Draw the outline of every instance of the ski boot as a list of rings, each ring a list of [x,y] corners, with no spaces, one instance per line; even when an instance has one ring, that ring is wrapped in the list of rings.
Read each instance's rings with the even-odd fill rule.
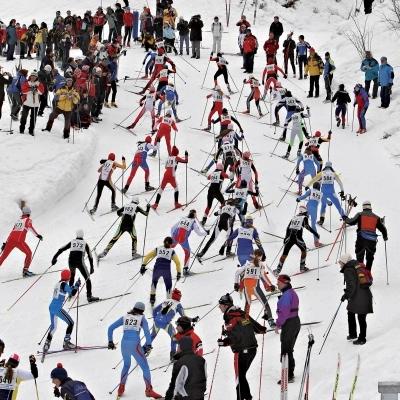
[[[36,275],[32,272],[28,270],[30,269],[26,268],[23,268],[22,275],[24,277],[29,277],[34,276]]]
[[[155,303],[156,297],[156,295],[154,294],[150,294],[150,303],[153,308]]]
[[[273,271],[274,276],[276,277],[281,273],[283,266],[281,263],[279,263],[277,268],[274,270]]]
[[[321,244],[317,239],[315,242],[314,240],[314,245],[315,247],[319,247],[323,246],[322,242]]]
[[[148,74],[146,74],[139,79],[148,79]]]
[[[316,223],[321,226],[322,226],[324,222],[324,220],[325,218],[321,216],[319,221]]]
[[[151,207],[153,210],[157,210],[158,207],[158,203],[154,203]]]
[[[268,319],[268,323],[270,327],[270,328],[274,328],[276,327],[276,323],[273,318],[269,318],[271,319]]]
[[[330,99],[326,99],[322,102],[326,104],[331,102]]]
[[[156,151],[158,150],[154,150],[151,154],[148,154],[149,157],[153,157],[154,159],[156,157],[158,152]]]
[[[365,129],[361,129],[360,132],[360,134],[363,134],[367,132],[367,130]]]
[[[150,186],[149,182],[146,182],[145,185],[145,191],[150,191],[155,190],[155,187]]]
[[[129,130],[129,129],[133,129],[135,127],[135,123],[131,124],[131,125],[124,127]]]
[[[290,153],[288,152],[283,156],[282,157],[282,158],[287,159],[289,158]]]
[[[225,253],[225,246],[222,246],[219,251],[219,255],[223,256]]]
[[[250,110],[246,109],[248,110],[243,111],[242,114],[250,114]]]
[[[111,107],[113,107],[118,108],[117,104],[115,102],[111,102]]]
[[[295,381],[295,377],[293,376],[289,376],[288,379],[288,383],[294,383]],[[281,380],[280,380],[276,383],[279,385],[281,385]]]
[[[129,189],[129,185],[125,185],[123,189],[122,188],[122,193],[125,194],[126,194]]]
[[[111,108],[110,104],[108,102],[104,102],[104,106],[107,108]]]
[[[188,276],[189,274],[189,268],[188,267],[184,267],[183,270],[183,274],[184,276]]]
[[[130,42],[128,42],[127,45],[127,47],[130,47]]]
[[[305,264],[305,260],[306,259],[300,261],[300,272],[307,272],[309,271],[309,267],[308,269]]]
[[[100,259],[103,258],[108,254],[108,250],[106,249],[104,249],[103,252],[98,255],[99,260]]]
[[[176,353],[176,351],[170,351],[170,361],[172,362],[174,360],[174,356]]]
[[[208,124],[207,128],[203,129],[206,131],[210,131],[211,129],[211,124]]]
[[[296,74],[293,74],[293,78],[296,78]]]
[[[200,171],[202,174],[206,174],[208,172],[209,168],[207,167],[205,168]]]
[[[285,141],[286,140],[286,136],[284,135],[283,135],[278,139],[281,141]]]
[[[345,124],[342,124],[342,129],[345,129]]]
[[[229,87],[228,90],[229,94],[233,95],[234,93]]]
[[[122,396],[125,390],[125,385],[124,383],[120,383],[119,387],[118,388],[118,393],[117,391],[118,396]]]
[[[137,255],[137,250],[133,249],[132,248],[132,252],[131,255],[132,253],[132,258],[136,257]]]
[[[299,148],[297,151],[297,156],[299,157],[301,155],[301,151]]]
[[[115,204],[112,204],[111,207],[111,211],[113,212],[118,211],[119,207]]]
[[[71,342],[70,340],[70,336],[71,335],[67,334],[64,339],[63,346],[64,349],[67,350],[76,348],[76,345]]]
[[[175,202],[174,205],[175,208],[181,208],[182,206],[182,204],[178,202]]]
[[[204,226],[207,220],[207,217],[203,217],[201,222],[199,223],[203,226]]]
[[[87,295],[87,301],[90,303],[95,302],[100,300],[99,298],[91,295]]]
[[[145,394],[146,397],[151,397],[157,399],[161,399],[162,397],[161,395],[155,392],[154,391],[151,385],[146,385]]]
[[[204,256],[205,252],[203,251],[201,251],[197,253],[196,257],[198,258],[202,258]]]
[[[280,125],[280,121],[278,120],[277,120],[273,123],[271,124],[274,126],[279,126]]]
[[[297,193],[297,195],[301,196],[302,194],[302,189],[299,189]]]
[[[341,120],[339,119],[341,118],[337,117],[336,118],[337,127],[341,126],[340,125]]]
[[[51,345],[51,340],[48,339],[47,338],[43,347],[43,353],[49,352],[48,351]]]
[[[96,210],[97,212],[97,207],[95,206],[88,212],[92,215],[95,214]]]

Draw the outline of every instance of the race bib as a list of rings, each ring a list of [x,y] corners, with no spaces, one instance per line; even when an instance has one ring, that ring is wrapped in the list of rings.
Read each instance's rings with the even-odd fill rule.
[[[319,202],[321,201],[322,196],[322,192],[318,190],[314,189],[312,189],[310,195],[310,200],[315,200]]]
[[[128,205],[124,207],[124,211],[123,214],[132,216],[135,215],[137,206],[134,206]]]
[[[131,315],[129,314],[124,317],[124,322],[123,329],[126,330],[135,331],[139,331],[141,327],[142,316],[140,315]]]
[[[254,229],[252,228],[246,228],[240,227],[238,233],[238,239],[245,239],[252,240],[253,236]]]
[[[295,230],[300,230],[302,227],[303,222],[304,218],[304,216],[294,216],[291,221],[289,228]]]
[[[163,246],[156,249],[156,254],[157,258],[161,258],[169,260],[171,260],[173,253],[173,249],[168,248],[168,249]]]
[[[70,251],[79,251],[83,252],[85,251],[86,241],[79,239],[74,239],[72,240],[71,241],[71,246]]]

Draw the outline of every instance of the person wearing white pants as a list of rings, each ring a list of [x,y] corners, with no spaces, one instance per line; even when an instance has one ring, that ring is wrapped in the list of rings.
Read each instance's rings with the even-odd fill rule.
[[[211,31],[213,36],[213,40],[212,53],[216,53],[214,52],[220,53],[221,51],[221,42],[223,31],[223,26],[221,22],[219,22],[219,18],[216,16],[214,19],[214,21],[211,26]]]

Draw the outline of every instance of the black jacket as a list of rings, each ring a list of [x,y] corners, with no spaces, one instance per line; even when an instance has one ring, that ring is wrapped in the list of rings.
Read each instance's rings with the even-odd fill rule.
[[[179,353],[174,356],[175,361],[173,368],[171,380],[170,384],[165,396],[165,400],[172,400],[177,393],[184,398],[197,399],[203,398],[207,388],[207,374],[206,370],[207,366],[204,358],[194,353],[192,349],[188,350],[185,350]]]
[[[0,76],[0,103],[4,102],[5,96],[5,85],[8,86],[11,84],[13,78],[1,75]]]
[[[198,18],[192,17],[189,23],[190,33],[190,41],[202,41],[202,29],[204,25],[202,21]]]
[[[92,395],[83,382],[72,380],[72,379],[68,377],[62,381],[61,391],[60,389],[62,399],[69,400],[75,400],[78,398],[73,394],[78,390],[82,393],[88,393],[91,399],[95,400],[94,396]]]
[[[276,22],[278,23],[272,22],[271,26],[269,31],[274,33],[274,36],[281,36],[283,33],[283,26],[281,22]]]
[[[224,312],[225,332],[226,337],[224,340],[226,346],[230,346],[234,353],[251,348],[257,348],[258,344],[256,339],[255,334],[259,334],[264,333],[266,329],[256,321],[250,317],[246,319],[245,312],[238,307],[232,306]]]
[[[283,52],[285,57],[288,55],[294,55],[294,51],[296,48],[296,44],[294,40],[292,39],[286,39],[283,43]]]
[[[355,266],[360,263],[356,260],[351,260],[343,266],[340,272],[344,274],[344,276],[346,287],[344,290],[344,294],[348,302],[347,310],[353,313],[358,314],[366,314],[373,313],[372,294],[369,288],[364,288],[360,286],[357,273]]]
[[[331,101],[333,104],[337,99],[337,105],[351,103],[351,99],[347,91],[343,90],[344,91],[337,91],[333,97]]]
[[[149,212],[144,210],[140,207],[135,204],[129,204],[117,210],[117,215],[121,217],[120,227],[125,230],[132,230],[133,228],[137,212],[139,212],[145,216],[148,216]],[[130,215],[132,211],[131,208],[135,208],[135,210],[132,215]],[[129,213],[124,213],[124,212],[126,208]]]
[[[183,20],[181,21],[183,22],[178,22],[177,26],[177,30],[178,30],[180,36],[187,36],[185,35],[189,34],[189,25],[187,21]]]
[[[377,228],[382,234],[384,239],[388,236],[386,227],[383,223],[381,218],[375,214],[370,210],[366,209],[361,212],[357,213],[353,218],[346,220],[347,225],[357,225],[357,232],[366,231],[375,232]]]

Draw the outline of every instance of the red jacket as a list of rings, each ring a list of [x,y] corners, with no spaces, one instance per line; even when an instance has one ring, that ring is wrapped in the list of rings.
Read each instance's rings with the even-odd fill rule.
[[[248,53],[255,52],[255,51],[258,47],[258,43],[257,38],[253,35],[248,35],[246,34],[243,41],[243,49],[244,53]]]
[[[279,46],[276,40],[274,39],[268,39],[264,44],[263,48],[267,55],[275,55],[279,47]]]
[[[93,17],[93,24],[96,26],[101,26],[105,25],[106,22],[104,13],[100,12],[96,12],[94,16]]]
[[[174,120],[171,118],[164,116],[156,120],[155,124],[155,128],[156,127],[160,124],[158,131],[161,134],[170,133],[171,131],[171,127],[174,131],[178,131],[177,127]]]
[[[134,14],[131,12],[125,12],[123,15],[123,20],[124,26],[131,27],[132,27],[135,20]]]
[[[27,28],[17,28],[16,30],[17,34],[17,38],[19,42],[23,34],[25,34],[27,32]]]
[[[199,356],[203,356],[203,349],[202,342],[198,335],[194,332],[194,328],[192,327],[185,332],[175,334],[174,337],[178,342],[182,337],[187,336],[191,338],[193,343],[193,352]]]
[[[38,236],[38,234],[34,228],[32,222],[32,221],[28,215],[23,215],[15,224],[13,229],[8,238],[8,240],[11,240],[15,242],[23,242],[25,241],[27,232],[29,231],[35,235],[36,236]]]

